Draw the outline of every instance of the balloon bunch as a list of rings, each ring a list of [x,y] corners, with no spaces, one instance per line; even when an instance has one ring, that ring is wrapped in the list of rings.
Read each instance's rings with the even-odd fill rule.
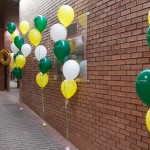
[[[70,45],[66,39],[67,35],[67,32],[66,27],[67,27],[71,24],[74,19],[74,12],[73,8],[68,5],[64,5],[60,7],[58,11],[58,17],[59,21],[63,24],[58,23],[53,25],[50,30],[50,35],[53,41],[55,42],[53,51],[56,57],[63,65],[63,73],[66,80],[64,80],[61,86],[61,90],[66,100],[67,103],[68,101],[68,99],[72,97],[75,93],[77,89],[77,86],[75,81],[73,80],[78,76],[79,72],[79,66],[77,62],[73,60],[71,60],[67,61],[68,58],[70,54],[71,49]]]
[[[143,102],[145,104],[149,107],[150,107],[150,68],[146,69],[145,69],[137,76],[136,81],[136,92],[138,96]],[[149,109],[146,115],[146,125],[149,132],[150,132],[150,109]],[[150,47],[150,26],[148,27],[146,35],[147,41],[148,46]],[[150,25],[150,10],[148,14],[148,19],[149,25]]]
[[[53,25],[50,30],[50,35],[53,41],[55,42],[53,51],[56,58],[62,63],[63,67],[63,74],[66,79],[62,82],[61,87],[61,91],[66,100],[65,102],[66,114],[66,136],[68,139],[68,116],[67,118],[68,110],[68,103],[70,98],[74,95],[77,90],[77,85],[74,79],[78,76],[80,68],[78,63],[76,61],[72,60],[67,60],[70,54],[71,50],[70,44],[69,43],[66,39],[67,35],[67,32],[66,27],[67,27],[71,24],[74,19],[74,12],[73,8],[67,5],[64,5],[60,7],[58,11],[58,17],[59,21],[63,24],[58,23]]]
[[[44,105],[43,92],[43,88],[48,84],[49,78],[47,74],[47,71],[51,69],[52,65],[51,59],[47,57],[47,50],[45,46],[41,45],[39,45],[41,41],[42,37],[41,32],[46,28],[47,24],[47,18],[41,15],[40,15],[36,17],[35,16],[34,22],[34,26],[35,24],[36,29],[31,29],[28,36],[29,37],[29,41],[33,44],[32,45],[36,46],[35,51],[35,56],[36,58],[39,62],[39,64],[38,64],[40,72],[36,75],[36,82],[41,89],[41,98],[42,96],[41,105],[41,115],[44,121]],[[46,125],[45,120],[43,123],[44,128]]]
[[[31,46],[28,44],[24,44],[24,38],[18,35],[20,34],[16,31],[16,25],[12,22],[10,22],[9,24],[8,22],[7,29],[10,34],[12,34],[11,39],[13,43],[12,43],[10,47],[11,47],[11,50],[13,53],[14,54],[11,60],[10,68],[12,72],[12,73],[18,80],[19,78],[21,82],[20,83],[20,87],[21,85],[20,89],[22,89],[22,80],[23,72],[22,68],[25,66],[26,62],[26,58],[31,52]],[[27,21],[21,21],[19,27],[19,28],[22,33],[22,34],[26,34],[29,31],[30,25]],[[23,110],[22,105],[22,93],[20,97],[21,106],[20,110]],[[20,91],[21,93],[21,90]]]

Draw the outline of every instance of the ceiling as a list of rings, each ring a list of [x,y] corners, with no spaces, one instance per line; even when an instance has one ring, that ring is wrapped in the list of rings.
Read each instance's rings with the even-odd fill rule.
[[[19,1],[21,0],[0,0],[0,28],[4,28],[4,18],[7,17],[5,13],[7,10],[8,12],[10,8],[15,8],[19,9]]]

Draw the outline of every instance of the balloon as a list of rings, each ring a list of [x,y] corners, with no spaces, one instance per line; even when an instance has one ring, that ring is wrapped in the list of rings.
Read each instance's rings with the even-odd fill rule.
[[[24,44],[21,49],[22,54],[26,57],[31,53],[31,46],[28,44]]]
[[[15,61],[11,63],[10,66],[10,70],[12,71],[16,66],[16,65]]]
[[[67,40],[70,45],[71,51],[72,54],[76,49],[76,44],[74,40],[69,40],[71,39]]]
[[[150,108],[147,112],[145,122],[146,120],[146,125],[149,132],[150,132]]]
[[[52,64],[51,63],[51,59],[47,58],[49,57],[45,57],[41,59],[39,63],[39,69],[44,75],[50,68],[51,70]]]
[[[40,41],[41,43],[41,37],[42,39],[41,33],[36,29],[32,29],[31,31],[30,29],[29,35],[29,39],[31,43],[35,46],[39,45]]]
[[[30,25],[28,21],[21,21],[19,27],[19,28],[22,33],[22,34],[26,34],[29,30],[30,29]]]
[[[15,30],[11,36],[11,41],[14,42],[14,38],[17,36],[19,36],[19,32],[16,31]]]
[[[15,23],[11,22],[10,21],[7,25],[7,27],[6,27],[8,32],[11,34],[16,30],[16,26]]]
[[[79,24],[83,27],[82,28],[86,29],[87,27],[87,13],[85,13],[79,16],[78,15],[78,20]]]
[[[26,63],[26,59],[23,55],[19,55],[17,56],[15,62],[16,60],[16,65],[21,68],[23,68]]]
[[[49,80],[48,76],[45,72],[45,74],[42,74],[41,72],[37,74],[36,79],[37,84],[42,88],[46,86]]]
[[[19,50],[15,45],[13,42],[10,47],[12,52],[15,54],[19,52]]]
[[[12,72],[12,73],[14,76],[15,77],[19,79],[22,79],[22,75],[23,73],[21,68],[17,67],[15,67]]]
[[[137,76],[136,81],[136,91],[138,96],[146,105],[150,107],[150,68],[144,70]]]
[[[146,34],[147,43],[150,48],[150,27],[148,27]]]
[[[54,53],[58,60],[62,63],[64,63],[67,59],[70,53],[70,47],[69,43],[65,40],[61,40],[57,41],[54,45]]]
[[[50,30],[50,35],[54,42],[57,42],[59,40],[65,40],[67,36],[67,32],[66,28],[62,25],[58,23],[54,25],[53,25]]]
[[[47,53],[47,50],[45,46],[41,45],[40,45],[36,47],[35,51],[35,55],[38,61],[39,61],[43,58],[46,57]]]
[[[14,54],[13,58],[14,56],[14,60],[16,60],[16,57],[19,55],[23,55],[21,51],[17,52],[19,53]]]
[[[147,35],[146,37],[148,46],[150,47],[150,35]]]
[[[150,27],[150,11],[149,9],[148,16],[148,23]]]
[[[42,32],[46,27],[47,25],[47,18],[41,15],[37,16],[34,20],[34,24],[38,31]]]
[[[14,42],[15,46],[19,49],[21,49],[21,48],[24,43],[24,38],[20,36],[16,36],[14,40]]]
[[[86,78],[87,76],[87,60],[83,60],[85,61],[81,61],[79,65],[80,67],[80,74],[81,76]]]
[[[66,27],[67,27],[71,24],[74,19],[74,10],[72,9],[73,8],[68,5],[64,5],[60,7],[58,11],[58,18],[61,23]]]
[[[14,62],[14,53],[9,54],[11,55],[11,60],[10,64]]]
[[[67,100],[72,97],[75,93],[77,89],[77,85],[75,81],[73,80],[70,81],[64,80],[61,85],[61,91],[63,95],[66,99]]]
[[[78,76],[80,69],[79,64],[74,60],[69,60],[65,62],[63,66],[63,72],[64,76],[68,81],[73,80]]]

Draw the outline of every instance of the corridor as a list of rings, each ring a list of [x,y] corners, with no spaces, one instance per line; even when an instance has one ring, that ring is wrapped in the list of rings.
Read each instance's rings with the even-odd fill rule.
[[[26,106],[24,104],[24,111],[20,111],[18,103],[19,103],[19,90],[17,89],[11,89],[10,92],[0,92],[0,150],[66,150],[77,150],[70,142],[66,141],[64,137],[63,137],[56,131],[51,127],[48,124],[46,128],[42,127],[42,121],[40,117],[39,117]]]

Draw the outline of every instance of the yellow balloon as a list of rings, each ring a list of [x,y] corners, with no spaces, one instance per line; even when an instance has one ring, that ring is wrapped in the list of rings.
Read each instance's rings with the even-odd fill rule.
[[[70,45],[71,50],[70,53],[73,53],[76,49],[76,45],[75,41],[68,39],[70,40],[67,40]]]
[[[22,34],[26,34],[29,30],[30,29],[30,25],[28,21],[21,21],[19,25],[19,28],[22,33]]]
[[[23,68],[26,63],[26,59],[23,55],[19,55],[17,56],[15,62],[16,60],[16,66],[21,67],[19,68]]]
[[[40,41],[41,43],[41,37],[42,39],[41,33],[36,29],[32,29],[31,31],[30,29],[29,35],[30,36],[28,36],[31,43],[35,46],[39,45]]]
[[[150,11],[149,9],[148,18],[148,23],[150,27]]]
[[[75,81],[74,80],[68,81],[69,80],[64,80],[61,85],[61,91],[63,95],[66,99],[67,100],[73,96],[77,90],[77,85]]]
[[[10,70],[12,71],[16,66],[16,65],[15,61],[11,63],[10,66]]]
[[[19,36],[19,32],[18,31],[14,31],[12,35],[11,36],[11,41],[14,42],[14,38],[17,36]]]
[[[78,21],[81,26],[85,29],[87,28],[87,14],[85,13],[83,14],[78,17]]]
[[[150,132],[150,109],[149,109],[146,115],[146,125],[149,132]]]
[[[74,19],[74,12],[73,8],[68,5],[64,5],[60,7],[58,11],[58,18],[61,23],[66,27],[67,27],[71,24]]]
[[[36,79],[37,84],[42,88],[46,86],[49,80],[48,76],[45,72],[45,74],[42,74],[41,72],[37,74]]]

